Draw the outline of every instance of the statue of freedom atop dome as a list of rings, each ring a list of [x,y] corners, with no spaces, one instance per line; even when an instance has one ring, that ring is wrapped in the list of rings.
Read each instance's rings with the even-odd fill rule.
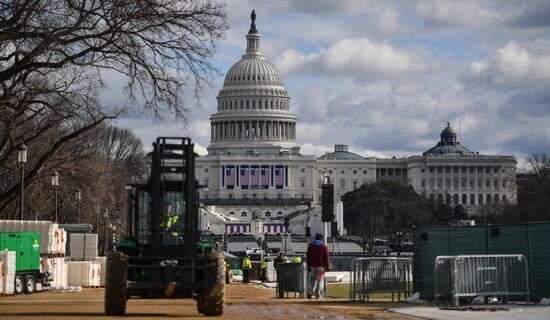
[[[255,9],[253,9],[251,13],[251,27],[249,33],[249,34],[258,33],[256,27],[255,22],[256,18]]]

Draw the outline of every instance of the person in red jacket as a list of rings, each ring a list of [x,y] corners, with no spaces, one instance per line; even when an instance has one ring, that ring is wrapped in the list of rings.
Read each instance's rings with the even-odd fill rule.
[[[324,295],[324,278],[325,272],[330,271],[330,263],[327,246],[322,241],[324,235],[317,233],[315,239],[309,246],[307,251],[306,262],[309,274],[308,298],[311,298],[314,294],[316,298],[322,298]]]

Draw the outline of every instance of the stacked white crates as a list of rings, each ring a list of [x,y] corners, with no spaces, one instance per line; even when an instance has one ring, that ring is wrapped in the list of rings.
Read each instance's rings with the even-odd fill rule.
[[[69,267],[69,285],[77,285],[89,287],[96,287],[103,286],[103,276],[106,270],[98,256],[98,235],[96,234],[85,233],[81,234],[75,233],[70,234],[70,261],[68,261]]]
[[[100,262],[100,286],[103,287],[105,286],[106,272],[106,264],[107,258],[105,257],[98,257],[98,261]]]
[[[68,285],[73,286],[98,287],[100,286],[101,265],[99,261],[68,261]]]
[[[70,235],[70,258],[73,260],[93,260],[97,259],[98,255],[98,234],[78,234],[74,233]]]
[[[2,289],[1,294],[14,294],[14,287],[16,268],[16,256],[15,251],[0,251],[0,261],[2,261],[1,265],[2,265],[1,269],[2,277],[0,278],[2,283],[1,285]]]

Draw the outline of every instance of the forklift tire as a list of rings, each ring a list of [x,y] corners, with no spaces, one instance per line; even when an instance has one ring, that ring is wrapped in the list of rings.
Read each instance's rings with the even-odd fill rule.
[[[27,294],[31,294],[35,292],[36,288],[36,279],[33,275],[29,274],[24,277],[24,293]]]
[[[25,282],[23,276],[19,275],[15,275],[14,284],[14,293],[18,295],[23,293],[24,292]]]
[[[209,256],[212,258],[207,264],[206,273],[206,277],[216,277],[216,283],[214,287],[210,292],[204,291],[198,294],[197,305],[198,311],[206,316],[220,316],[223,314],[224,302],[225,272],[225,268],[223,255],[219,253],[213,253]]]
[[[128,257],[121,252],[117,251],[109,255],[107,259],[106,270],[105,293],[104,307],[106,315],[119,316],[124,315],[126,310],[127,292],[127,279]]]

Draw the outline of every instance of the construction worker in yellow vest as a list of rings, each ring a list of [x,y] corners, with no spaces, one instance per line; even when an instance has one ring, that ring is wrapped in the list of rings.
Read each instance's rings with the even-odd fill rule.
[[[264,282],[269,282],[267,275],[267,262],[269,262],[270,261],[268,256],[266,255],[265,255],[262,260],[261,265],[261,281]]]
[[[250,282],[250,274],[252,267],[251,260],[250,262],[250,258],[248,255],[243,259],[242,263],[243,279],[243,283],[246,284]]]
[[[170,234],[171,234],[172,238],[171,238],[170,242],[177,242],[177,241],[179,234],[176,230],[178,223],[179,219],[179,215],[173,213],[172,206],[171,204],[167,204],[166,207],[166,214],[165,219],[162,219],[160,225],[161,229],[165,228],[166,234],[165,232],[165,237]],[[164,224],[164,220],[166,220],[166,227]]]
[[[293,258],[293,263],[302,263],[302,260],[300,256],[296,256],[298,257]]]

